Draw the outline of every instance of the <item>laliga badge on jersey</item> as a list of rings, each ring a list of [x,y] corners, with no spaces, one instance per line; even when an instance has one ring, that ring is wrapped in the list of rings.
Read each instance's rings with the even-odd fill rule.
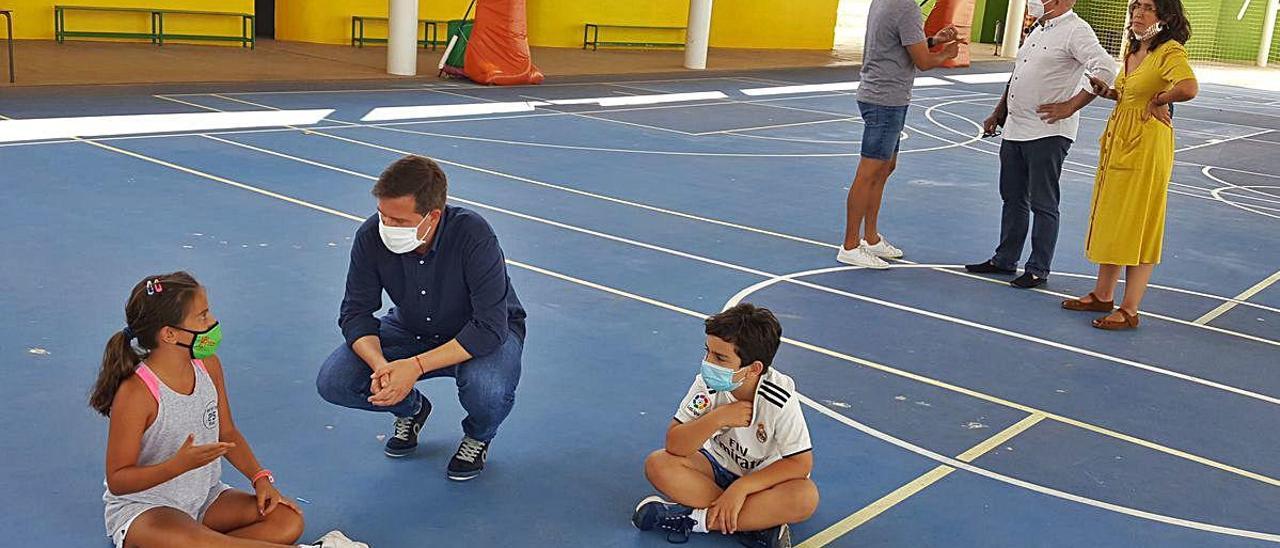
[[[710,407],[710,399],[708,395],[704,393],[697,393],[688,405],[689,409],[696,414],[700,415]]]
[[[757,440],[761,443],[767,443],[768,437],[766,431],[765,426],[762,422],[757,425],[756,436]]]

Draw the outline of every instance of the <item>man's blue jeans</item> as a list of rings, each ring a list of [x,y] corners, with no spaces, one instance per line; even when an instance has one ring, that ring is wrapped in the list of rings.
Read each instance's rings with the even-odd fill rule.
[[[512,408],[520,376],[523,342],[516,334],[508,332],[505,342],[490,354],[477,357],[457,365],[429,372],[418,379],[453,377],[456,381],[460,403],[469,415],[462,421],[463,433],[474,439],[486,442],[491,440]],[[344,343],[326,359],[317,377],[317,389],[322,398],[331,403],[349,408],[392,413],[396,416],[411,416],[421,394],[415,389],[402,401],[394,406],[382,407],[370,403],[371,368]],[[392,314],[382,318],[379,335],[384,355],[390,361],[407,358],[430,350],[434,345],[423,342],[399,325]]]

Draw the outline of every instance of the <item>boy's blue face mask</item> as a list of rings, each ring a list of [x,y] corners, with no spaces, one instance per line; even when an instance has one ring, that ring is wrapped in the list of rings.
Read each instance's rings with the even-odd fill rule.
[[[718,392],[728,392],[736,389],[742,385],[743,381],[734,382],[733,377],[736,371],[731,369],[710,363],[704,359],[701,365],[701,376],[708,388]]]

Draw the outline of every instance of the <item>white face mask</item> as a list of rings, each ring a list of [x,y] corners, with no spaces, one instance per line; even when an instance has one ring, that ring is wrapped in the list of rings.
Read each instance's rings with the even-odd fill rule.
[[[1027,14],[1033,18],[1039,20],[1046,15],[1045,8],[1043,0],[1027,0]]]
[[[1139,35],[1130,29],[1132,37],[1136,40],[1141,41],[1145,41],[1154,37],[1164,29],[1162,22],[1158,22],[1148,28],[1143,34]]]
[[[392,227],[385,224],[379,214],[379,233],[384,244],[392,253],[403,254],[414,250],[425,243],[426,237],[430,234],[431,228],[426,232],[420,240],[417,236],[417,231],[428,218],[426,215],[416,227]]]

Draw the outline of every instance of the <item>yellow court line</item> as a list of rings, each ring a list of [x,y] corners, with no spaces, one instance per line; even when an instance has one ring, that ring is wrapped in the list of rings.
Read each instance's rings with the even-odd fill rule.
[[[942,479],[957,469],[950,466],[940,465],[898,488],[799,544],[796,548],[819,548],[830,543],[869,521],[896,505]],[[967,450],[955,458],[967,463],[990,451],[1047,418],[1044,414],[1034,413]]]
[[[1280,280],[1280,270],[1263,280],[1236,296],[1232,301],[1224,302],[1209,312],[1196,319],[1193,323],[1203,325],[1215,319],[1235,307],[1238,303],[1233,301],[1243,301],[1248,299]]]

